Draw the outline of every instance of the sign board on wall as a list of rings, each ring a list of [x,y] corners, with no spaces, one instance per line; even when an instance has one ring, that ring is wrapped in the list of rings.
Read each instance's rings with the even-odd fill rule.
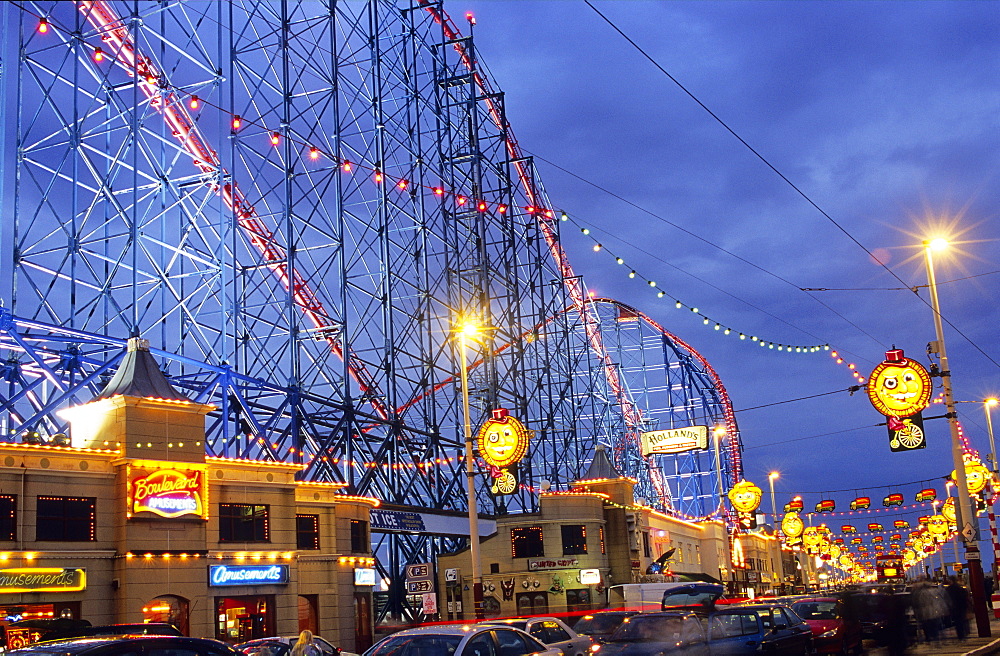
[[[82,568],[49,568],[37,567],[35,568],[18,568],[0,569],[0,593],[62,592],[86,590],[86,570]]]
[[[601,581],[600,569],[581,569],[579,580],[582,585],[599,585]]]
[[[373,568],[354,568],[354,586],[372,586],[376,585],[376,570]]]
[[[128,466],[127,514],[129,518],[140,513],[148,513],[170,519],[189,516],[208,518],[207,488],[204,471],[198,469],[176,468],[164,463],[164,467],[150,466]]]
[[[708,448],[708,426],[691,426],[688,427],[645,432],[641,434],[641,452],[643,457],[653,454],[670,454],[696,450],[703,450]]]
[[[209,565],[209,585],[213,587],[279,584],[287,584],[289,579],[289,566],[282,564],[272,565]]]
[[[574,558],[540,558],[536,559],[528,559],[528,570],[531,571],[546,569],[558,569],[578,567],[579,563],[578,559]]]
[[[372,530],[385,531],[414,532],[425,532],[426,528],[422,517],[420,513],[379,509],[371,509],[370,514],[370,525]]]

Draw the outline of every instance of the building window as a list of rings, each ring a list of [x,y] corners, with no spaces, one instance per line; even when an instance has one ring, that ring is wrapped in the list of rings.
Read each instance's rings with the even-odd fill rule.
[[[361,520],[351,520],[351,552],[356,553],[370,553],[371,547],[369,533],[369,522]]]
[[[649,533],[645,531],[642,532],[642,537],[643,555],[648,558],[651,557],[650,538]]]
[[[96,498],[87,498],[38,496],[36,508],[36,541],[96,541]]]
[[[269,507],[265,505],[241,504],[220,504],[219,509],[220,542],[269,542]]]
[[[603,526],[599,527],[599,531],[600,553],[605,555],[606,553],[605,530]]]
[[[17,497],[13,495],[0,495],[0,541],[13,541],[17,539],[16,525]]]
[[[544,556],[543,536],[542,527],[538,526],[531,527],[519,527],[511,529],[512,557],[516,558],[527,557],[539,557]]]
[[[581,555],[587,553],[586,534],[586,529],[584,525],[561,525],[562,537],[563,555]]]
[[[304,550],[316,550],[320,548],[319,533],[319,516],[310,514],[296,514],[296,526],[297,548]]]
[[[574,612],[589,611],[591,608],[590,588],[584,588],[582,589],[566,589],[566,596],[567,612]]]

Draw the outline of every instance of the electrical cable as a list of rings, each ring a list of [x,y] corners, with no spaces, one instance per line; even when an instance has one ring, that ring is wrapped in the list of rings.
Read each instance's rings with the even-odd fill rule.
[[[758,409],[766,408],[787,403],[810,399],[846,392],[852,394],[863,389],[863,386],[857,385],[843,389],[822,393],[774,402],[756,406],[734,410],[734,412],[745,412]]]
[[[908,289],[914,289],[910,285],[878,258],[848,230],[823,209],[807,194],[787,177],[782,172],[681,83],[620,28],[588,0],[583,0],[587,5],[622,37],[726,130],[811,206],[892,276]],[[993,364],[1000,368],[1000,363],[988,354],[976,343],[942,314],[937,313],[945,322]],[[878,343],[882,343],[852,322],[850,323]],[[928,301],[917,295],[924,304],[934,310]]]

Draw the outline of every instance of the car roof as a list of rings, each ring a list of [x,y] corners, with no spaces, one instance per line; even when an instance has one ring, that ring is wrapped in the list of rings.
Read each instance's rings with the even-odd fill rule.
[[[647,618],[680,617],[699,617],[696,613],[686,610],[667,610],[665,611],[659,611],[638,613],[629,618],[631,620],[637,620]]]
[[[469,634],[478,629],[487,629],[496,627],[496,623],[490,624],[484,622],[479,624],[441,625],[436,625],[417,627],[404,630],[390,634],[390,637],[420,635],[453,635],[464,636]],[[515,627],[509,627],[515,630]]]
[[[203,644],[207,643],[226,649],[233,649],[228,645],[213,639],[188,637],[184,636],[171,636],[151,634],[140,634],[138,635],[120,635],[76,638],[35,643],[19,649],[8,651],[7,654],[17,653],[22,654],[59,652],[68,654],[79,653],[90,649],[127,641],[169,641],[173,643],[192,644]]]

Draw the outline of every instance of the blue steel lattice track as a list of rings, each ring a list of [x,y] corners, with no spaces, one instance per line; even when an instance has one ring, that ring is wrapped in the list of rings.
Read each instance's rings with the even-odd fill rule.
[[[617,446],[617,464],[644,484],[646,498],[666,508],[690,498],[689,515],[710,512],[718,503],[690,490],[657,494],[647,463],[627,450],[639,430],[633,388],[648,382],[607,332],[596,308],[581,312],[583,282],[572,274],[558,244],[558,222],[530,159],[521,157],[505,119],[503,94],[493,90],[470,37],[459,35],[436,2],[254,2],[27,2],[3,5],[3,144],[2,187],[5,213],[0,258],[0,345],[4,349],[1,427],[10,440],[35,430],[45,438],[67,429],[55,410],[91,400],[116,369],[127,336],[143,336],[177,389],[218,409],[209,416],[207,448],[209,455],[302,462],[307,480],[347,483],[346,490],[401,507],[456,510],[465,507],[458,355],[450,336],[458,316],[473,316],[492,327],[485,342],[470,349],[470,386],[475,426],[495,407],[506,407],[536,433],[515,495],[494,500],[480,476],[479,507],[485,513],[532,511],[541,480],[562,487],[585,472],[596,442]],[[428,559],[452,542],[387,533],[380,538],[382,574],[398,581],[406,564]],[[696,396],[712,386],[693,382]]]

